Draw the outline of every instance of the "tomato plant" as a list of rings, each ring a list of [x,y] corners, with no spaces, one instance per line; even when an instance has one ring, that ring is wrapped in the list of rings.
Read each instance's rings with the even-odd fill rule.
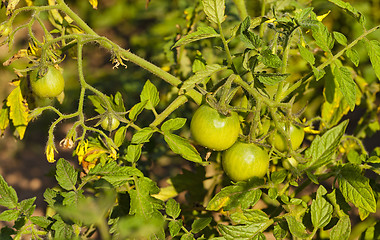
[[[103,1],[71,1],[69,6],[64,0],[44,1],[3,0],[1,6],[0,45],[8,50],[0,54],[1,64],[0,94],[3,99],[0,111],[0,138],[1,150],[0,203],[1,239],[185,239],[329,239],[336,240],[359,239],[379,239],[380,158],[379,133],[380,25],[378,1],[340,0],[298,1],[191,0]],[[8,149],[25,150],[28,154],[42,148],[51,168],[27,169],[28,174],[16,175],[25,178],[35,174],[27,181],[12,181],[17,171],[1,165],[7,156],[32,157],[25,153],[9,154]],[[49,177],[56,184],[43,185],[44,206],[31,195],[14,189],[23,189],[39,174]],[[6,141],[12,137],[27,142],[16,147],[8,147],[19,141]],[[42,161],[39,156],[32,162],[36,167]],[[36,148],[37,139],[48,139]],[[65,82],[57,65],[65,72]],[[25,166],[24,161],[11,160]]]
[[[224,152],[222,156],[222,162],[223,168],[227,175],[234,181],[243,181],[253,177],[257,177],[261,178],[264,177],[268,170],[269,164],[269,155],[265,150],[258,146],[250,143],[236,142],[235,144]]]
[[[58,69],[51,65],[46,68],[38,68],[34,70],[30,74],[30,83],[32,91],[36,96],[43,98],[49,98],[56,97],[62,93],[64,89],[65,83],[62,73]]]
[[[205,147],[209,148],[213,150],[220,151],[224,150],[230,147],[234,144],[238,137],[240,130],[240,122],[237,113],[231,112],[230,116],[225,116],[221,114],[216,110],[207,105],[202,105],[197,109],[192,117],[191,122],[190,128],[193,139],[199,144]]]

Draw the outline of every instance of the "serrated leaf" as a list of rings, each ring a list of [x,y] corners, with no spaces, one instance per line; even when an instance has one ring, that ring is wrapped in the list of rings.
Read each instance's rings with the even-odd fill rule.
[[[141,144],[137,144],[137,145],[132,144],[128,146],[127,150],[126,159],[128,162],[135,163],[138,161],[141,155],[142,150],[142,146]]]
[[[168,224],[170,235],[173,237],[177,236],[183,225],[182,220],[177,220],[173,221],[170,221]]]
[[[101,98],[99,96],[95,95],[91,95],[87,97],[91,102],[95,108],[95,111],[100,114],[102,114],[106,111],[104,107],[103,106],[103,102]]]
[[[195,74],[185,81],[184,82],[179,91],[179,94],[183,93],[188,90],[193,88],[196,84],[198,84],[204,80],[205,79],[209,77],[213,74],[224,69],[226,69],[225,68],[217,64],[212,64],[210,65],[206,65],[205,69],[202,70],[195,73]]]
[[[224,188],[212,198],[208,204],[206,209],[212,211],[218,211],[222,208],[228,210],[238,207],[240,207],[244,209],[255,205],[260,198],[262,193],[260,187],[264,184],[262,179],[253,178],[247,181],[243,181],[231,186],[228,186]]]
[[[248,30],[247,30],[245,31],[244,31],[240,34],[238,36],[240,40],[244,43],[245,43],[246,46],[251,49],[257,49],[261,46],[262,42],[259,36],[256,34]]]
[[[215,23],[215,24],[219,24],[223,22],[225,19],[224,13],[225,9],[225,1],[223,0],[202,0],[203,9],[209,21]]]
[[[184,158],[188,160],[194,162],[201,163],[203,162],[198,152],[194,146],[190,144],[188,140],[177,135],[170,133],[166,132],[165,134],[164,132],[164,139],[165,141],[169,146],[172,151],[180,155]]]
[[[141,102],[147,101],[147,103],[145,106],[146,109],[151,110],[155,108],[158,104],[160,100],[159,97],[159,93],[155,85],[153,84],[148,80],[147,80],[140,95],[140,98]]]
[[[298,48],[302,58],[307,61],[310,65],[314,65],[315,63],[315,58],[312,52],[310,51],[306,48],[300,44],[296,44],[298,45]]]
[[[180,239],[181,240],[195,240],[195,239],[192,233],[186,233],[182,235]]]
[[[285,80],[289,75],[290,74],[286,74],[268,73],[261,73],[259,74],[258,75],[258,79],[261,83],[272,86],[277,84]]]
[[[345,53],[346,55],[357,68],[358,66],[360,61],[360,57],[358,52],[354,49],[351,48],[347,49]]]
[[[143,175],[140,170],[136,168],[128,166],[120,166],[114,161],[112,161],[102,166],[102,164],[98,164],[93,168],[89,171],[88,175],[93,175],[100,176],[105,180],[112,184],[114,187],[120,186],[134,177],[132,176],[143,177]]]
[[[260,223],[264,223],[270,220],[267,214],[261,210],[255,209],[247,209],[240,212],[235,212],[231,214],[231,219],[234,223],[239,224],[245,224]]]
[[[365,41],[366,45],[365,43],[367,49],[370,60],[376,75],[379,80],[380,78],[380,42],[376,40],[372,40],[370,41]]]
[[[320,22],[317,22],[319,23],[315,26],[313,26],[311,27],[312,31],[312,35],[315,40],[317,45],[323,50],[326,52],[330,52],[334,44],[334,39],[333,39],[331,34],[328,30],[327,27]]]
[[[271,181],[276,184],[282,183],[285,179],[287,176],[287,171],[283,169],[284,170],[276,171],[272,172],[271,177]]]
[[[178,129],[182,128],[185,124],[186,123],[186,119],[184,118],[173,118],[175,119],[170,119],[164,122],[161,127],[161,130],[165,132],[178,130]]]
[[[148,102],[148,100],[145,101],[141,102],[140,102],[134,105],[130,110],[129,115],[128,115],[131,121],[135,121],[140,113],[144,110],[146,105]]]
[[[211,217],[206,217],[208,218],[201,218],[197,219],[193,222],[191,232],[196,233],[200,232],[201,231],[211,223],[212,219]]]
[[[311,218],[314,228],[322,228],[326,226],[330,221],[332,216],[333,210],[333,206],[325,200],[323,196],[326,193],[322,194],[320,193],[320,189],[322,188],[326,191],[323,187],[322,185],[318,191],[316,199],[313,199],[311,206]]]
[[[169,199],[166,204],[166,213],[171,217],[174,219],[178,218],[179,215],[181,211],[179,203],[173,199]]]
[[[320,80],[325,74],[326,73],[324,69],[320,69],[313,67],[313,73],[316,79],[316,81]]]
[[[285,239],[286,235],[287,235],[286,224],[283,222],[277,222],[279,223],[274,226],[273,234],[276,239]]]
[[[340,44],[344,46],[347,46],[347,40],[346,36],[339,32],[334,31],[333,34],[334,37],[336,41]]]
[[[151,128],[150,127],[146,127],[137,131],[133,136],[131,140],[131,143],[134,144],[139,144],[147,142],[149,142],[150,139],[155,131]]]
[[[28,217],[32,215],[34,211],[35,207],[34,205],[33,205],[36,199],[36,197],[32,197],[34,198],[25,199],[20,202],[18,207],[19,211],[23,213],[24,215]]]
[[[340,172],[338,176],[338,182],[339,188],[343,195],[346,201],[353,203],[356,207],[361,208],[370,212],[376,212],[376,202],[373,191],[369,183],[369,179],[365,177],[361,174],[360,169],[356,166],[352,164],[347,164],[340,168]]]
[[[17,207],[18,203],[18,199],[17,194],[13,187],[9,186],[2,176],[1,174],[0,177],[0,205],[6,207],[10,209],[15,208]]]
[[[324,133],[322,137],[317,136],[312,142],[311,146],[306,152],[306,158],[310,159],[312,160],[305,164],[305,167],[311,169],[316,169],[326,164],[331,161],[331,157],[335,152],[348,124],[347,120],[337,126],[331,129]]]
[[[52,189],[47,188],[44,193],[43,195],[44,197],[45,202],[47,202],[49,206],[53,207],[56,201],[57,201],[56,197],[58,193]]]
[[[31,218],[30,216],[30,221],[34,224],[42,228],[47,228],[52,222],[52,220],[48,219],[46,218],[48,217],[42,216],[32,216]]]
[[[330,240],[346,240],[349,238],[351,231],[351,224],[350,219],[348,215],[344,215],[343,217],[340,217],[338,223],[331,229],[330,236]]]
[[[280,58],[276,55],[272,53],[269,49],[266,49],[261,52],[259,59],[262,63],[268,67],[274,68],[278,68],[282,66],[282,62]]]
[[[29,111],[27,103],[23,97],[22,95],[20,86],[17,86],[16,88],[12,90],[12,92],[8,95],[6,103],[9,108],[9,116],[19,135],[20,139],[23,139],[27,125],[28,125],[28,117]]]
[[[56,167],[57,168],[55,177],[58,182],[59,185],[66,190],[72,190],[76,189],[75,184],[76,186],[78,174],[72,165],[67,161],[62,158],[58,160]]]
[[[11,210],[6,210],[1,213],[0,216],[0,221],[4,221],[8,222],[16,220],[20,215],[21,214],[19,210],[15,209],[9,209]]]
[[[207,26],[205,27],[199,27],[198,26],[197,31],[191,33],[185,36],[178,40],[172,48],[175,48],[179,46],[185,45],[192,42],[200,40],[215,37],[219,37],[220,35],[211,27]]]
[[[352,16],[360,23],[361,23],[363,27],[365,24],[365,18],[363,14],[361,13],[356,9],[348,2],[345,2],[341,0],[328,0],[333,3],[339,7],[343,9]]]
[[[309,237],[309,235],[306,231],[306,227],[293,216],[289,215],[288,214],[285,218],[288,224],[289,228],[290,231],[293,236],[303,239],[305,239]]]
[[[156,183],[149,179],[145,177],[141,177],[135,182],[136,188],[129,191],[129,194],[131,198],[130,206],[130,210],[129,214],[130,214],[142,217],[145,219],[149,219],[155,214],[160,213],[157,211],[163,208],[163,202],[151,196],[151,194],[156,194],[159,192],[159,188],[157,187]]]
[[[333,72],[335,78],[339,85],[339,88],[342,93],[343,96],[349,105],[351,110],[354,110],[355,106],[356,98],[356,85],[351,75],[351,72],[345,67],[335,67],[334,71]]]
[[[261,230],[261,228],[266,224],[264,223],[252,223],[254,224],[242,225],[235,225],[237,226],[229,225],[224,225],[218,224],[218,229],[225,239],[229,240],[240,239],[250,239],[254,238],[256,234],[258,234]]]

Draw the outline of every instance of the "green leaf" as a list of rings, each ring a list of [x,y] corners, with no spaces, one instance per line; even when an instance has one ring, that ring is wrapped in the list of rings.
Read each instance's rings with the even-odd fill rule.
[[[149,142],[150,139],[155,131],[151,128],[150,127],[146,127],[137,131],[133,136],[131,140],[131,143],[134,144],[139,144],[147,142]]]
[[[264,223],[265,223],[270,220],[267,214],[261,210],[255,209],[245,209],[241,212],[235,212],[231,214],[231,219],[234,223],[241,224]]]
[[[271,177],[271,181],[276,184],[279,184],[283,182],[287,176],[287,171],[283,169],[279,171],[276,171],[272,172],[271,176],[269,177]]]
[[[180,155],[184,158],[188,160],[194,162],[201,163],[203,162],[198,152],[193,145],[191,145],[187,139],[181,137],[174,134],[168,132],[164,132],[164,139],[169,146],[172,151]]]
[[[279,223],[274,226],[273,234],[276,239],[285,239],[286,235],[287,235],[287,231],[286,228],[287,230],[286,223],[284,222],[277,222]]]
[[[163,209],[163,203],[162,201],[151,196],[151,194],[155,194],[159,193],[159,189],[156,184],[156,183],[149,179],[150,178],[142,177],[137,179],[135,183],[136,186],[135,189],[131,189],[129,192],[131,199],[130,206],[130,210],[129,214],[139,216],[145,219],[149,219],[156,214],[160,214],[158,210]]]
[[[331,157],[335,152],[348,124],[347,120],[337,126],[331,129],[324,133],[322,137],[318,136],[313,140],[309,148],[306,152],[306,158],[311,160],[303,166],[310,169],[316,169],[323,166],[331,161]],[[299,167],[303,167],[300,164]]]
[[[48,217],[42,216],[33,216],[31,217],[30,218],[31,222],[36,225],[37,225],[42,228],[46,229],[52,222],[52,220],[48,219],[46,218]]]
[[[129,115],[128,115],[131,121],[135,121],[140,113],[144,110],[146,105],[147,105],[148,101],[148,100],[141,102],[134,105],[130,110]]]
[[[44,197],[45,202],[47,202],[49,206],[53,207],[55,203],[57,200],[57,198],[56,198],[58,194],[58,192],[52,189],[47,188],[44,193],[43,195]]]
[[[0,216],[0,221],[4,221],[8,222],[16,220],[20,215],[21,214],[19,210],[17,209],[9,209],[11,210],[6,210],[1,213]]]
[[[351,75],[351,72],[345,67],[335,67],[333,73],[336,80],[338,82],[340,91],[341,91],[344,98],[347,102],[349,105],[351,110],[354,110],[355,106],[356,98],[356,84],[353,79]]]
[[[127,128],[126,126],[123,126],[119,128],[116,132],[114,136],[114,142],[117,147],[120,147],[123,143],[125,140]]]
[[[18,199],[16,191],[10,186],[7,183],[2,176],[1,174],[0,177],[0,205],[6,207],[10,209],[15,208],[17,207],[18,203]]]
[[[313,73],[316,79],[316,81],[320,80],[325,74],[326,73],[324,69],[320,69],[313,67]]]
[[[261,52],[259,59],[262,63],[268,67],[274,68],[278,68],[282,66],[282,62],[280,58],[276,55],[271,52],[271,50],[267,49],[266,49]]]
[[[172,49],[177,47],[180,46],[185,45],[189,43],[203,39],[211,38],[213,37],[217,37],[221,36],[211,27],[207,26],[205,27],[199,27],[198,26],[197,31],[191,33],[185,36],[178,40],[172,48]]]
[[[148,80],[147,80],[140,95],[141,102],[143,102],[147,101],[147,103],[145,106],[146,109],[151,110],[155,108],[158,104],[160,100],[159,97],[159,93],[155,85],[154,85]]]
[[[173,237],[177,236],[180,231],[182,226],[183,226],[182,220],[177,220],[173,221],[170,221],[168,224],[170,235]]]
[[[370,60],[376,75],[379,80],[380,78],[380,42],[376,40],[372,40],[370,41],[365,41],[366,45],[365,43],[367,49]]]
[[[272,86],[277,84],[280,82],[284,81],[290,74],[286,74],[272,73],[260,73],[256,75],[258,75],[258,79],[261,83]]]
[[[361,13],[348,2],[345,2],[341,0],[328,0],[333,3],[339,7],[343,9],[352,16],[364,27],[365,23],[365,18],[363,14]]]
[[[260,188],[264,183],[262,179],[254,178],[247,181],[241,181],[234,185],[225,187],[218,193],[212,198],[208,204],[206,209],[212,211],[218,211],[222,208],[228,210],[238,207],[240,207],[244,209],[253,206],[257,203],[261,196],[262,192]]]
[[[11,119],[14,126],[19,135],[20,139],[23,139],[27,125],[28,125],[28,118],[29,110],[26,102],[22,95],[20,86],[17,86],[16,88],[12,90],[12,92],[8,95],[6,103],[9,108],[9,118]]]
[[[339,188],[343,195],[346,201],[353,203],[356,207],[361,208],[370,212],[376,212],[376,202],[373,191],[369,183],[369,179],[365,177],[361,174],[360,169],[356,165],[350,164],[345,164],[340,170],[338,177],[338,182]]]
[[[343,217],[340,217],[338,223],[331,229],[330,236],[330,240],[348,240],[351,232],[351,224],[350,219],[348,215],[344,215]]]
[[[88,96],[88,98],[94,106],[95,107],[95,111],[100,114],[103,114],[105,112],[105,108],[103,107],[103,103],[104,104],[102,100],[99,96],[95,95],[92,95]]]
[[[212,219],[211,217],[206,217],[208,218],[201,218],[197,219],[193,222],[191,232],[193,233],[197,233],[201,231],[211,223]]]
[[[177,130],[181,128],[185,125],[186,121],[186,119],[184,118],[173,118],[175,119],[170,119],[164,122],[161,127],[161,130],[165,132]]]
[[[222,70],[225,69],[225,68],[217,64],[212,64],[210,65],[206,65],[205,69],[202,70],[197,72],[192,76],[184,82],[179,91],[179,94],[183,94],[186,91],[190,89],[194,88],[195,85],[200,83],[201,82],[205,79],[209,77],[213,74]]]
[[[347,49],[345,53],[346,55],[357,68],[358,66],[360,61],[360,57],[358,52],[354,49],[351,48]]]
[[[293,216],[289,215],[288,214],[285,218],[288,224],[289,228],[290,231],[293,236],[296,237],[303,239],[305,239],[309,237],[309,235],[306,231],[306,227]]]
[[[72,190],[76,189],[75,184],[76,186],[78,174],[72,165],[67,161],[62,158],[58,160],[56,167],[56,181],[57,179],[59,185],[66,190]]]
[[[90,176],[93,175],[100,176],[105,180],[112,184],[113,186],[117,187],[122,185],[129,180],[131,180],[134,176],[143,177],[143,175],[140,170],[136,168],[128,166],[119,166],[115,161],[111,161],[102,166],[102,164],[98,164],[93,168],[89,171],[88,175]]]
[[[171,217],[174,219],[178,218],[179,215],[181,211],[179,203],[173,199],[169,199],[166,204],[166,213]]]
[[[336,41],[340,44],[344,46],[347,46],[347,40],[346,36],[339,32],[334,31],[333,34],[334,37]]]
[[[314,65],[315,63],[315,58],[312,52],[310,51],[306,48],[300,44],[296,44],[298,45],[298,48],[302,58],[306,60],[310,65]]]
[[[142,146],[141,144],[135,145],[132,144],[128,146],[127,150],[126,159],[128,162],[135,163],[138,161],[141,155],[142,150]]]
[[[322,228],[326,226],[330,221],[332,216],[333,210],[333,206],[329,203],[327,202],[323,196],[323,195],[327,193],[323,186],[320,186],[317,192],[317,196],[315,200],[314,198],[311,205],[311,218],[314,228]],[[322,193],[321,194],[321,190],[322,189],[326,192]]]
[[[56,216],[58,217],[54,217],[58,220],[51,226],[52,231],[53,229],[54,231],[54,239],[73,239],[73,227],[70,225],[66,223],[57,215]]]
[[[224,225],[220,224],[218,225],[218,229],[225,239],[229,240],[240,239],[251,239],[255,237],[261,230],[266,223],[264,222],[255,223],[244,225]]]
[[[182,235],[180,239],[181,240],[194,240],[195,239],[192,233],[187,233],[183,235]]]
[[[331,34],[328,30],[327,27],[320,22],[318,22],[318,24],[314,26],[311,27],[312,31],[312,35],[315,40],[317,45],[323,50],[326,52],[330,52],[334,44],[334,39],[333,39]]]
[[[224,10],[225,12],[225,1],[223,0],[202,0],[203,9],[209,21],[215,23],[215,24],[219,24],[223,22],[225,19]]]
[[[35,205],[33,205],[36,199],[36,197],[32,197],[34,198],[25,199],[20,202],[18,208],[21,213],[26,216],[29,217],[33,214],[35,207]]]

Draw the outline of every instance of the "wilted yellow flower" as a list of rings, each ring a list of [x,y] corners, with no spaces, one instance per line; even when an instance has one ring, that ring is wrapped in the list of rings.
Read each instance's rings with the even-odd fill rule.
[[[46,157],[48,161],[48,162],[52,163],[55,162],[54,156],[54,152],[56,152],[56,150],[54,146],[55,145],[49,144],[48,144],[45,150]]]
[[[78,157],[78,161],[80,165],[81,164],[84,158],[84,157],[86,154],[88,147],[88,141],[86,140],[84,141],[80,141],[76,149],[76,153]]]

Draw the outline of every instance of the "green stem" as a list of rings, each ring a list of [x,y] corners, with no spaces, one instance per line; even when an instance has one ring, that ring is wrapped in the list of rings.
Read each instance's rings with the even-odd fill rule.
[[[245,0],[233,0],[233,1],[237,8],[239,13],[240,19],[243,20],[248,16],[247,8],[246,7]]]
[[[160,113],[150,125],[150,127],[155,127],[162,123],[171,113],[188,101],[188,98],[184,95],[180,95],[162,112]]]
[[[221,24],[218,19],[218,26],[220,33],[220,37],[223,43],[224,49],[226,51],[227,59],[228,66],[232,66],[232,59],[228,44],[225,38],[223,33],[223,29]]]

